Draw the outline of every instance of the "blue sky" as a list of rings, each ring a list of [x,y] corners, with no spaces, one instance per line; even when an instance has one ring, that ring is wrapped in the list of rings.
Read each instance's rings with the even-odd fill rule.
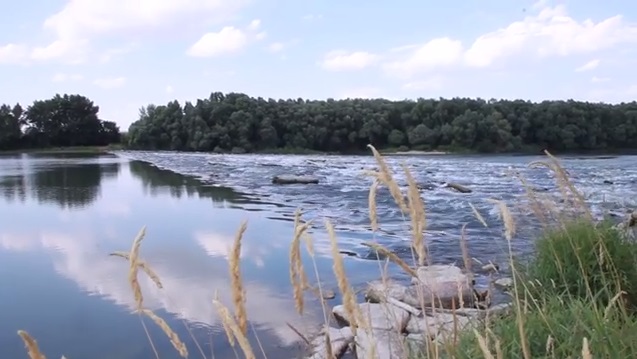
[[[100,117],[117,122],[124,131],[137,118],[139,108],[150,103],[163,104],[175,98],[182,102],[208,96],[213,91],[234,91],[267,98],[308,98],[385,97],[390,99],[463,96],[489,98],[566,99],[613,102],[637,100],[637,3],[623,0],[591,1],[558,0],[404,1],[250,0],[60,0],[20,2],[2,0],[4,11],[0,12],[0,103],[29,105],[33,100],[49,98],[56,93],[78,93],[90,97],[100,108]]]

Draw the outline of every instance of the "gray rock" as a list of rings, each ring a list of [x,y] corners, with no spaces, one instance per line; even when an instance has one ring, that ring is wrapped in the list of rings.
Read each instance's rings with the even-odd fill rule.
[[[494,284],[497,286],[508,289],[509,288],[513,287],[514,283],[512,278],[500,278],[496,280],[495,279]]]
[[[387,304],[367,303],[358,304],[365,323],[365,324],[373,329],[379,329],[388,330],[392,329],[398,332],[402,332],[406,326],[410,316],[408,312],[400,308]],[[333,308],[333,313],[337,319],[350,325],[350,319],[347,314],[343,305],[338,305]]]
[[[473,286],[470,277],[463,273],[459,267],[451,265],[432,265],[417,268],[417,278],[412,278],[413,286],[407,288],[407,292],[403,300],[407,303],[418,308],[423,308],[430,307],[435,304],[436,307],[449,308],[461,308],[460,297],[465,306],[473,302]],[[416,303],[407,302],[414,300],[415,297]]]
[[[377,280],[369,282],[365,292],[365,297],[369,300],[376,303],[381,303],[386,302],[388,298],[393,298],[399,301],[403,301],[407,293],[407,287],[404,285],[388,279],[389,280]]]
[[[470,193],[473,191],[467,187],[464,186],[456,183],[446,183],[446,187],[451,188],[461,193]]]
[[[307,358],[312,359],[333,359],[328,357],[327,345],[325,333],[329,335],[332,352],[338,359],[346,352],[348,345],[354,341],[354,335],[350,327],[338,328],[327,327],[323,329],[320,334],[311,342],[312,354]]]
[[[421,334],[425,337],[434,338],[439,336],[444,333],[448,334],[458,332],[465,329],[472,320],[470,317],[459,315],[455,315],[447,313],[433,313],[435,314],[419,317],[412,316],[407,325],[406,330],[408,333]]]
[[[317,177],[311,176],[284,175],[273,176],[272,183],[275,184],[318,184],[319,180]]]
[[[358,359],[399,359],[406,358],[407,356],[404,340],[402,336],[397,332],[389,330],[384,330],[376,329],[371,331],[363,330],[358,330],[355,340],[356,340],[356,353]]]

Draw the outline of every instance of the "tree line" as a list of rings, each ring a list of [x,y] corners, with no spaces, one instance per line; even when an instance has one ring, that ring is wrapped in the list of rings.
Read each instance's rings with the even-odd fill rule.
[[[175,100],[161,106],[151,104],[141,109],[139,119],[129,127],[127,144],[133,149],[233,152],[237,153],[274,150],[304,150],[338,152],[352,152],[365,151],[369,142],[379,148],[423,150],[465,150],[484,152],[538,151],[545,148],[553,151],[616,150],[637,149],[637,103],[608,104],[573,101],[545,101],[537,103],[521,100],[490,100],[463,98],[441,99],[425,99],[394,101],[379,99],[310,100],[298,99],[277,100],[251,97],[245,94],[212,92],[209,98],[181,104]]]
[[[53,98],[45,100],[37,100],[25,109],[19,104],[12,106],[4,104],[0,106],[0,150],[10,150],[35,148],[85,146],[101,146],[120,142],[120,132],[118,127],[114,122],[101,120],[98,116],[99,107],[86,97],[79,95],[63,95],[56,94]]]

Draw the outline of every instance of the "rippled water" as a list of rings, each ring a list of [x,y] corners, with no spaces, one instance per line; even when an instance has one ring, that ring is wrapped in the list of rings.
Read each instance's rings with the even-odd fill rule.
[[[262,208],[268,207],[280,219],[289,219],[296,208],[301,208],[306,219],[330,218],[341,230],[340,246],[363,254],[369,250],[360,243],[373,239],[400,252],[409,238],[407,222],[397,208],[386,190],[378,194],[378,211],[382,233],[373,238],[370,229],[368,213],[368,193],[372,180],[361,173],[365,170],[377,169],[372,156],[272,155],[219,155],[215,154],[131,151],[118,153],[122,156],[149,162],[159,167],[194,177],[209,185],[231,187],[260,202]],[[525,192],[518,179],[512,173],[520,173],[541,195],[559,196],[553,176],[546,168],[529,168],[528,163],[547,158],[542,156],[387,156],[386,160],[396,175],[396,179],[404,186],[405,182],[401,164],[407,164],[419,184],[428,185],[433,188],[421,192],[427,211],[427,240],[435,262],[446,262],[460,259],[459,240],[461,227],[465,224],[469,248],[473,257],[483,261],[496,260],[507,254],[502,237],[502,227],[498,212],[490,198],[504,200],[517,215],[517,220],[529,226],[520,226],[513,248],[520,253],[527,253],[532,250],[533,225],[526,217]],[[565,157],[560,159],[572,180],[591,205],[597,216],[610,212],[619,215],[636,206],[637,194],[637,156],[620,156],[615,158],[577,157]],[[280,174],[311,175],[320,178],[319,185],[275,185],[271,183],[272,177]],[[442,186],[446,182],[458,183],[473,189],[472,193],[458,193]],[[470,208],[470,202],[488,222],[489,228],[483,228]],[[327,240],[319,235],[319,244],[326,248]]]

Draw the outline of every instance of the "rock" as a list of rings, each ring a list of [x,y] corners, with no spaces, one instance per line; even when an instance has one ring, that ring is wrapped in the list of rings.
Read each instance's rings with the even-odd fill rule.
[[[425,183],[421,184],[418,184],[417,186],[419,190],[433,190],[437,188],[437,186],[431,183]]]
[[[339,253],[345,255],[353,257],[357,257],[358,255],[359,254],[353,251],[341,249],[340,251],[339,249]]]
[[[406,326],[409,319],[409,313],[401,308],[398,308],[389,304],[367,303],[363,303],[358,305],[367,326],[373,329],[394,330],[398,332],[402,332]],[[350,324],[350,319],[347,314],[343,305],[338,305],[333,308],[333,313],[337,320]]]
[[[457,308],[461,307],[459,300],[461,298],[465,305],[473,302],[473,287],[470,279],[459,267],[451,265],[432,265],[417,268],[417,278],[412,278],[413,286],[407,288],[407,292],[403,301],[417,308],[431,307],[434,303],[436,307],[449,308]],[[416,303],[407,302],[414,298],[418,299]]]
[[[377,329],[372,331],[362,330],[358,330],[355,338],[357,346],[356,354],[358,359],[366,359],[370,358],[379,359],[399,359],[407,357],[403,341],[403,337],[397,332],[389,330],[381,330]]]
[[[513,287],[514,283],[512,278],[500,278],[494,281],[494,283],[495,285],[503,288],[508,288],[506,289]]]
[[[393,298],[399,301],[404,301],[407,291],[407,287],[394,281],[387,279],[389,280],[377,280],[369,282],[365,292],[365,298],[370,301],[376,303],[381,303],[386,302],[388,298]]]
[[[308,358],[311,359],[333,359],[328,357],[327,346],[325,332],[329,335],[332,352],[336,358],[341,357],[347,349],[348,345],[354,341],[354,335],[350,327],[338,328],[327,327],[323,329],[317,337],[311,341],[312,353]]]
[[[604,180],[603,183],[606,184],[612,184],[610,185],[614,184],[614,182],[609,180]]]
[[[493,263],[489,263],[481,267],[482,270],[486,272],[497,272],[499,271],[499,267],[498,265]]]
[[[273,176],[272,183],[275,184],[318,184],[319,180],[317,177],[309,176],[283,175]]]
[[[457,314],[445,313],[434,313],[430,315],[419,317],[412,316],[407,324],[406,331],[409,333],[422,334],[432,339],[436,338],[442,334],[452,334],[464,330],[467,326],[472,321],[471,317]]]
[[[447,188],[451,188],[461,193],[471,193],[472,191],[472,190],[462,185],[455,183],[449,183],[450,182],[446,183],[446,185]]]

